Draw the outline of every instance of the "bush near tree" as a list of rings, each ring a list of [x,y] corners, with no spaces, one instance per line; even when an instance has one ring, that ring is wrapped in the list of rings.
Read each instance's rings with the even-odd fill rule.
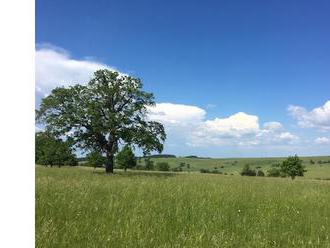
[[[89,166],[93,166],[94,168],[98,167],[102,167],[104,166],[106,162],[106,158],[103,156],[101,152],[96,151],[92,151],[86,156],[87,162],[87,163]]]
[[[63,165],[76,166],[78,163],[76,156],[72,152],[69,142],[61,140],[62,139],[57,139],[50,134],[45,132],[39,132],[35,134],[35,163],[39,164],[52,167],[56,165],[56,166],[60,167]]]
[[[136,158],[130,146],[126,145],[122,148],[122,149],[116,156],[116,160],[118,167],[124,169],[126,172],[127,168],[132,168],[136,166],[137,164]]]
[[[270,177],[279,177],[281,174],[281,172],[279,168],[277,167],[274,167],[270,168],[267,172],[267,176]]]

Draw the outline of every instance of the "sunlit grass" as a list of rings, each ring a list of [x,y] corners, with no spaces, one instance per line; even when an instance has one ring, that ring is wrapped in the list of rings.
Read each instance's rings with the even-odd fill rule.
[[[276,178],[266,178],[200,174],[196,173],[162,173],[118,172],[114,175],[108,176],[101,170],[74,168],[46,168],[36,167],[36,239],[37,247],[330,247],[330,181],[301,179],[295,180]]]

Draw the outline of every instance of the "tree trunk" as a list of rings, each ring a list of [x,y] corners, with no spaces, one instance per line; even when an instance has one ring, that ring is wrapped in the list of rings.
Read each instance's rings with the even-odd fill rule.
[[[114,157],[112,153],[107,153],[106,157],[107,157],[105,166],[106,168],[106,173],[113,173],[114,161]]]

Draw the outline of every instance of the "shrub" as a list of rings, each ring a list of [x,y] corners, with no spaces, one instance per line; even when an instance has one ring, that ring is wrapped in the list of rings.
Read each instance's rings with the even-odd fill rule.
[[[256,175],[259,176],[263,176],[261,177],[265,176],[265,174],[262,170],[258,170]]]
[[[201,171],[199,172],[203,173],[218,174],[223,174],[223,172],[219,171],[216,169],[215,169],[211,171],[209,169],[205,169],[203,168],[199,170]]]
[[[170,169],[170,167],[168,163],[166,162],[158,162],[156,165],[158,170],[161,171],[169,171]]]
[[[202,168],[201,170],[200,168],[200,172],[203,173],[209,173],[211,172],[207,169]]]
[[[267,176],[270,177],[279,177],[281,173],[280,174],[280,169],[275,167],[273,167],[267,171]]]
[[[256,176],[256,171],[254,169],[250,169],[250,167],[247,163],[243,168],[240,174],[243,176]]]

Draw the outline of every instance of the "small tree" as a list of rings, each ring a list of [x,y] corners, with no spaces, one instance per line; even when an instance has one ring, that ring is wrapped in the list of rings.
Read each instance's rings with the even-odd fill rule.
[[[102,156],[101,152],[95,151],[93,151],[89,153],[86,158],[87,158],[87,161],[88,165],[95,167],[93,168],[99,167],[103,167],[106,161],[106,158],[103,156]]]
[[[125,145],[121,151],[116,155],[116,161],[120,168],[124,168],[125,171],[129,168],[135,167],[137,163],[136,160],[135,156],[130,146],[126,145]]]
[[[69,144],[61,139],[57,139],[50,134],[45,132],[38,132],[35,136],[35,161],[37,164],[46,165],[44,166],[50,165],[51,167],[55,165],[59,166],[66,165],[74,166],[78,164],[76,157],[72,152]]]
[[[292,180],[295,179],[296,176],[304,176],[305,168],[302,164],[302,162],[296,154],[294,157],[290,156],[284,161],[283,162],[281,166],[281,172],[286,174],[286,175],[290,176]]]

